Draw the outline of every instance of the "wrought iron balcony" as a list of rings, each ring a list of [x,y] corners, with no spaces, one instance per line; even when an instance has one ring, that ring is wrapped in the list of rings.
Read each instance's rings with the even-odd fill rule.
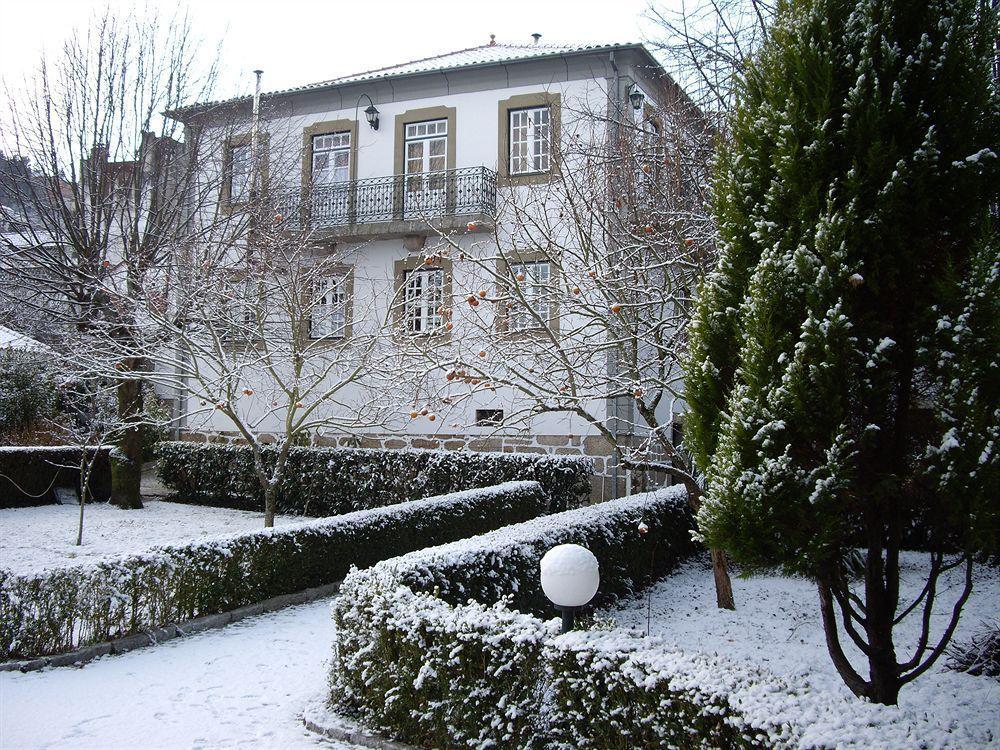
[[[418,174],[396,175],[325,185],[312,185],[302,189],[285,191],[276,197],[278,213],[283,216],[282,226],[291,230],[308,229],[338,237],[357,236],[365,237],[392,236],[424,231],[430,226],[441,228],[456,228],[469,221],[490,222],[496,206],[496,173],[484,166]]]

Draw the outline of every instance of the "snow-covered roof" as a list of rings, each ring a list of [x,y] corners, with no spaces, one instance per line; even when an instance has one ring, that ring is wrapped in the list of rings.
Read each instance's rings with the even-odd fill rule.
[[[48,352],[49,348],[44,344],[32,338],[0,325],[0,350],[14,349],[14,350],[38,352],[39,353]]]
[[[457,69],[471,68],[507,62],[556,57],[561,55],[611,51],[625,49],[637,49],[643,51],[655,61],[643,45],[635,43],[579,44],[515,44],[491,42],[486,44],[420,59],[295,87],[263,93],[264,98],[294,94],[362,82]],[[227,100],[199,103],[176,109],[167,114],[175,115],[220,105],[248,101],[250,97],[244,96]]]

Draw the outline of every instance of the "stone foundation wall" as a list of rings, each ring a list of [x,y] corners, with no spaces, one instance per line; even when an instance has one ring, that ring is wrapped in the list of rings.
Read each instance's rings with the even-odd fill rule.
[[[625,473],[620,470],[616,489],[614,485],[614,458],[609,442],[600,436],[558,435],[502,435],[474,436],[459,434],[435,434],[415,435],[389,433],[352,436],[326,437],[314,436],[311,444],[320,447],[342,447],[384,449],[396,450],[400,449],[463,450],[482,452],[528,453],[585,456],[594,462],[594,472],[590,501],[595,502],[624,495],[626,491]],[[245,444],[246,440],[236,432],[182,432],[179,437],[183,440],[224,444]],[[274,441],[274,436],[264,434],[261,438],[262,442],[269,443]]]

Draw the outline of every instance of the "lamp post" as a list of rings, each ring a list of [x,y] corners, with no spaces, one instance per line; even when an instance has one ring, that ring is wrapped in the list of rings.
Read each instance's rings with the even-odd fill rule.
[[[562,633],[572,630],[576,610],[590,602],[597,591],[599,584],[599,565],[595,556],[586,548],[576,544],[564,544],[551,548],[540,560],[540,573],[542,588],[545,594],[562,614]]]

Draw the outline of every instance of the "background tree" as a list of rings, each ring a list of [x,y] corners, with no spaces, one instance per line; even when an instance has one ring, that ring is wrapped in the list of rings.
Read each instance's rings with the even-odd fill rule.
[[[264,526],[273,526],[282,484],[295,479],[286,475],[290,450],[323,437],[356,437],[360,429],[379,425],[392,410],[390,379],[385,365],[391,345],[386,322],[366,308],[354,316],[354,285],[370,281],[354,277],[355,254],[362,250],[318,242],[311,229],[299,227],[298,207],[284,202],[288,195],[260,187],[232,209],[227,222],[208,217],[207,224],[182,237],[168,261],[149,271],[140,285],[110,276],[103,289],[111,304],[133,310],[137,322],[127,336],[120,336],[117,323],[93,324],[88,346],[78,348],[73,356],[78,368],[122,377],[117,362],[139,360],[150,363],[145,372],[135,374],[175,399],[179,413],[174,422],[187,431],[233,431],[239,442],[249,446],[264,502]],[[271,180],[278,184],[278,163],[271,164]]]
[[[66,333],[86,333],[96,322],[113,327],[121,337],[133,330],[136,310],[112,301],[104,292],[104,280],[113,276],[132,288],[141,288],[147,273],[170,256],[177,227],[217,189],[196,181],[189,154],[197,148],[197,131],[182,132],[181,124],[160,114],[191,100],[208,100],[215,80],[215,65],[202,63],[189,21],[181,14],[166,21],[148,13],[120,17],[108,12],[94,19],[89,28],[66,41],[55,59],[43,59],[34,78],[9,94],[10,108],[2,138],[15,168],[0,173],[4,197],[0,219],[10,230],[0,238],[0,272],[20,283],[0,291],[59,324]],[[141,379],[130,375],[148,367],[142,357],[117,361],[119,416],[131,426],[120,433],[118,441],[124,461],[115,462],[113,502],[123,507],[140,507],[139,486],[142,440]]]
[[[646,39],[647,46],[658,53],[669,71],[678,81],[693,100],[719,130],[725,126],[725,116],[735,106],[738,78],[765,40],[777,6],[777,0],[681,0],[670,4],[651,3],[645,15],[652,28]]]
[[[701,287],[688,362],[687,394],[692,407],[688,436],[707,479],[707,495],[697,516],[704,539],[728,549],[749,572],[775,565],[816,579],[830,656],[851,690],[876,702],[894,704],[901,686],[928,670],[947,645],[970,591],[976,549],[996,544],[998,487],[997,246],[987,209],[1000,184],[995,146],[1000,108],[990,69],[996,37],[996,12],[978,0],[932,0],[924,4],[889,0],[797,0],[783,4],[770,38],[741,80],[740,103],[731,121],[732,145],[725,150],[715,194],[721,241],[719,264]],[[927,583],[915,601],[899,601],[900,553],[913,520],[929,529]],[[940,605],[937,586],[941,574],[959,566],[965,584],[948,602],[952,612],[944,632],[930,633],[930,612]],[[909,652],[898,657],[893,628],[907,616],[920,617],[921,635]],[[848,656],[855,648],[868,665],[865,678]]]
[[[676,481],[684,483],[695,506],[701,495],[700,482],[680,435],[684,407],[681,364],[691,306],[691,294],[713,257],[712,228],[706,192],[715,131],[683,92],[668,79],[656,93],[657,102],[635,112],[630,105],[610,115],[571,105],[564,109],[561,142],[553,146],[553,160],[560,165],[551,183],[535,188],[514,187],[500,192],[492,233],[469,250],[445,234],[425,251],[426,263],[433,268],[445,256],[454,264],[453,299],[445,300],[440,324],[452,337],[409,337],[410,348],[423,357],[415,359],[413,413],[422,419],[425,408],[447,419],[454,406],[505,407],[496,430],[527,429],[533,421],[560,414],[576,425],[567,430],[597,432],[610,448],[609,469],[618,478],[631,471],[637,488]],[[712,551],[719,606],[733,608],[733,595],[723,552]],[[400,298],[401,318],[406,317],[406,301]]]

